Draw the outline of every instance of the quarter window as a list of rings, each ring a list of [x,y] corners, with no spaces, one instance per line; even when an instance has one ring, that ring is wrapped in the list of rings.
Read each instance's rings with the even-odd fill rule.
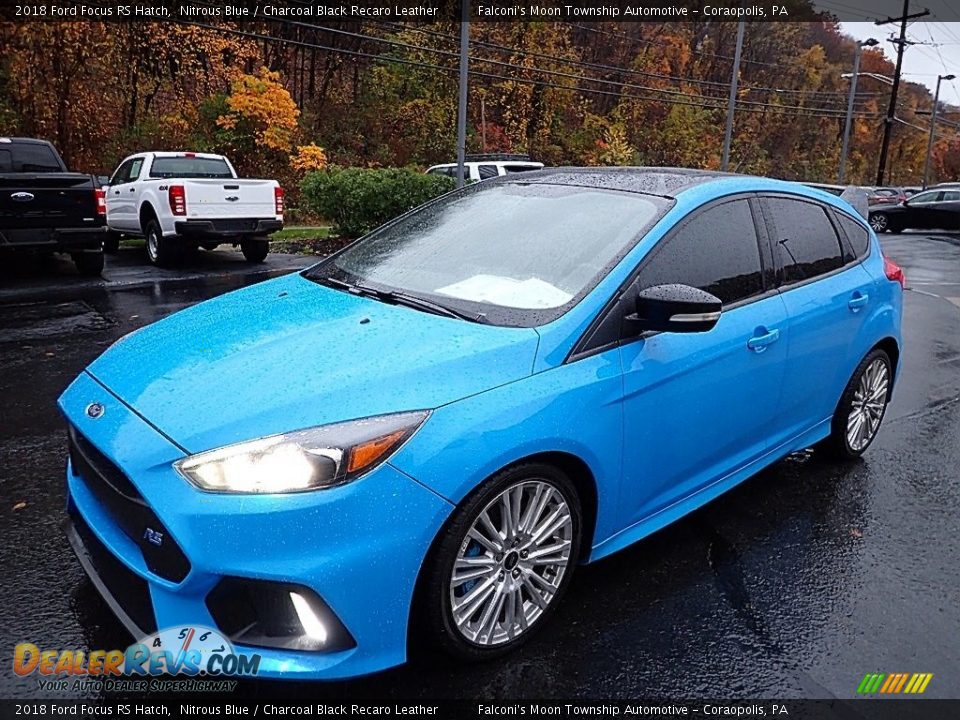
[[[685,222],[677,232],[657,249],[638,275],[638,288],[643,289],[664,284],[684,284],[699,288],[716,296],[726,305],[763,293],[763,284],[759,248],[752,214],[747,200],[738,200],[709,208]]]
[[[839,222],[845,233],[854,251],[855,257],[858,259],[864,256],[867,252],[869,245],[869,233],[863,225],[844,215],[838,213],[837,215]]]
[[[481,180],[498,177],[499,175],[498,169],[496,165],[479,165],[478,170],[479,176]]]
[[[773,240],[775,254],[783,273],[782,282],[786,284],[802,281],[830,272],[843,266],[840,242],[823,206],[809,202],[773,197],[766,200],[775,228]]]

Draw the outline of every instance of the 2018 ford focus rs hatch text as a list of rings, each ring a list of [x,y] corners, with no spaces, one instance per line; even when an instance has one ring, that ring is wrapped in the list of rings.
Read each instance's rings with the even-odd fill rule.
[[[812,446],[843,460],[866,451],[877,433],[900,366],[903,273],[883,255],[871,228],[841,199],[795,183],[690,170],[621,168],[548,170],[497,179],[446,195],[382,227],[309,269],[205,301],[121,339],[83,371],[59,399],[69,424],[68,534],[85,567],[122,622],[137,636],[185,623],[214,627],[240,650],[261,654],[260,676],[341,679],[403,663],[411,644],[432,643],[464,659],[487,658],[513,649],[549,620],[577,567],[622,549],[706,503],[789,453]]]

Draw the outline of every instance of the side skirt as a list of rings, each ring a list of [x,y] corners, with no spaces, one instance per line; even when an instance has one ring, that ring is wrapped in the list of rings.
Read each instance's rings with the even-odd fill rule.
[[[610,537],[594,545],[586,563],[594,562],[635,543],[710,502],[745,480],[778,461],[790,453],[809,447],[829,435],[832,417],[818,422],[814,427],[770,450],[746,466],[718,479],[688,496],[622,530]]]

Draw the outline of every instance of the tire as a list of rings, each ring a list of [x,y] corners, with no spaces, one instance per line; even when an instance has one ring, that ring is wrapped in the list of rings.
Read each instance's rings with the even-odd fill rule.
[[[242,253],[247,261],[251,263],[260,263],[264,261],[269,252],[269,243],[267,239],[263,238],[249,238],[241,240],[240,244]]]
[[[823,441],[822,446],[832,457],[841,460],[852,460],[861,456],[873,442],[882,422],[889,401],[893,378],[893,367],[889,355],[883,350],[878,348],[873,350],[860,362],[847,385],[835,411],[831,427],[831,434]],[[880,395],[871,401],[864,402],[864,394],[869,398]],[[861,418],[859,426],[856,420],[857,416]],[[858,426],[863,434],[858,434]]]
[[[114,231],[108,231],[103,241],[103,252],[111,254],[118,252],[121,238],[121,234]]]
[[[869,224],[876,234],[877,233],[888,232],[890,224],[889,218],[887,214],[882,212],[869,213]]]
[[[206,251],[213,251],[218,247],[220,243],[216,242],[200,242],[198,246],[202,248]]]
[[[84,276],[96,277],[100,276],[104,268],[104,254],[101,252],[80,252],[71,254],[71,257],[79,273]]]
[[[148,259],[153,266],[168,267],[175,265],[181,258],[181,249],[175,238],[163,237],[161,228],[156,220],[149,220],[144,229],[144,234],[146,241],[146,248]]]
[[[507,654],[521,645],[546,624],[567,589],[579,556],[583,523],[579,499],[570,478],[557,468],[542,463],[524,463],[496,474],[471,495],[451,517],[429,555],[422,601],[427,631],[436,645],[456,658],[469,661],[483,660]],[[505,502],[520,503],[513,530],[506,525]],[[530,555],[551,548],[555,549],[538,559],[550,558],[555,563],[535,563]],[[536,519],[526,514],[547,498]],[[454,578],[455,569],[475,577]],[[457,613],[454,603],[465,603]],[[536,530],[546,533],[538,541]],[[484,525],[483,516],[493,525]],[[477,534],[487,542],[477,541]],[[556,514],[554,522],[546,522]]]

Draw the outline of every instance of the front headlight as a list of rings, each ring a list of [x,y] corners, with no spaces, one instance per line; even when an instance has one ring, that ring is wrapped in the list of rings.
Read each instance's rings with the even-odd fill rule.
[[[345,483],[374,468],[382,462],[418,429],[429,415],[428,410],[380,416],[323,426],[271,436],[232,445],[184,458],[174,463],[175,470],[201,490],[228,493],[291,493],[326,488]]]

